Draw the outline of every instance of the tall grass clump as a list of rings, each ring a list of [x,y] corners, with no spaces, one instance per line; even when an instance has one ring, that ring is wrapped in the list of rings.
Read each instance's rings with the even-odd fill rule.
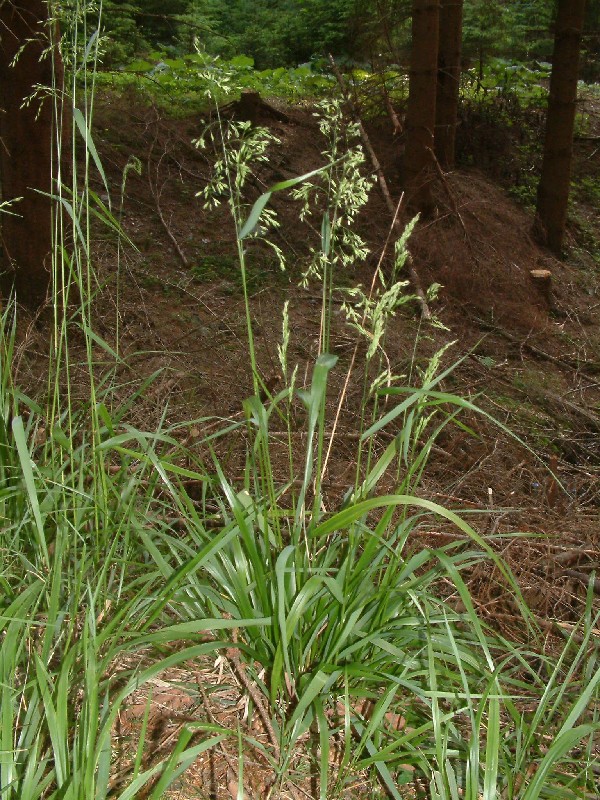
[[[367,348],[354,350],[344,387],[358,374],[363,390],[354,475],[344,498],[328,497],[323,481],[343,399],[330,403],[331,373],[340,367],[332,352],[332,296],[339,271],[366,252],[352,225],[370,188],[351,129],[344,133],[338,104],[325,105],[320,124],[326,143],[323,168],[273,187],[251,206],[246,203],[247,179],[255,161],[267,159],[275,138],[267,131],[221,120],[209,134],[219,148],[214,180],[205,193],[206,203],[227,195],[235,231],[245,305],[253,395],[242,400],[244,419],[204,438],[208,464],[184,448],[163,421],[148,433],[129,423],[130,411],[148,385],[129,395],[119,383],[119,346],[102,340],[94,330],[94,301],[100,285],[94,270],[92,217],[119,229],[111,209],[89,188],[92,170],[109,189],[92,135],[93,89],[101,23],[78,4],[62,46],[73,82],[65,88],[75,107],[70,153],[82,138],[85,157],[72,163],[70,187],[57,180],[53,288],[53,325],[46,397],[29,399],[13,374],[19,323],[14,302],[6,303],[0,322],[0,582],[0,799],[16,800],[162,797],[198,756],[231,740],[238,751],[238,797],[243,796],[245,747],[257,749],[273,774],[266,795],[297,794],[305,763],[313,774],[316,798],[346,794],[357,773],[367,774],[395,799],[417,792],[434,799],[594,797],[599,669],[593,638],[597,623],[590,591],[585,615],[556,658],[542,654],[534,625],[510,572],[487,540],[458,514],[419,495],[420,483],[437,437],[461,412],[478,410],[469,402],[443,391],[442,351],[432,359],[414,387],[405,387],[389,367],[385,347],[386,327],[400,306],[410,301],[402,275],[411,227],[396,245],[394,274],[388,280],[378,267],[369,291],[354,292],[346,306],[349,324]],[[306,276],[323,287],[318,353],[307,384],[300,385],[298,365],[289,362],[292,333],[286,308],[278,354],[285,385],[275,396],[266,391],[255,347],[247,264],[250,238],[268,236],[277,221],[268,204],[273,193],[295,188],[303,217],[317,217],[319,235]],[[193,662],[201,669],[207,656],[218,654],[231,665],[265,734],[260,741],[243,724],[227,730],[212,718],[184,723],[167,751],[148,758],[149,699],[132,751],[119,757],[115,725],[133,693],[175,666]],[[463,573],[484,559],[491,559],[515,597],[531,640],[529,648],[510,643],[487,628],[478,616]],[[243,480],[229,476],[212,448],[217,437],[226,434],[247,442]],[[420,532],[434,521],[463,535],[437,550],[420,546]],[[289,432],[286,469],[277,469],[273,423]],[[304,447],[298,448],[291,421],[295,397],[304,405]],[[112,361],[112,370],[102,372],[95,360],[98,350]],[[377,438],[384,429],[392,435],[383,450]],[[185,488],[192,482],[201,491],[194,500]],[[453,589],[445,600],[442,585]]]
[[[320,798],[344,791],[347,780],[359,770],[371,769],[391,796],[401,797],[400,785],[422,775],[433,797],[549,797],[558,785],[563,797],[573,797],[592,782],[591,773],[566,767],[572,747],[592,745],[597,720],[575,725],[587,713],[598,690],[598,676],[583,649],[578,652],[576,671],[586,669],[591,679],[583,695],[567,693],[551,706],[545,699],[545,681],[531,666],[541,655],[504,641],[481,623],[461,572],[484,559],[491,559],[514,594],[533,643],[539,641],[531,616],[508,569],[485,538],[456,513],[419,496],[419,485],[437,437],[462,411],[479,412],[473,404],[440,389],[451,369],[440,368],[445,348],[433,357],[415,388],[400,387],[385,353],[386,325],[400,306],[411,300],[401,273],[414,220],[396,245],[394,274],[388,282],[378,266],[369,292],[354,291],[347,308],[348,322],[367,343],[363,377],[363,401],[354,485],[333,508],[323,489],[328,429],[327,381],[338,360],[330,352],[333,289],[337,287],[336,271],[365,256],[364,244],[351,225],[367,198],[370,181],[361,176],[361,151],[352,141],[355,130],[343,131],[339,105],[325,103],[320,125],[327,143],[324,168],[274,186],[249,207],[242,191],[255,153],[263,161],[273,137],[262,129],[219,122],[220,153],[214,183],[202,192],[207,202],[227,188],[245,292],[250,360],[256,394],[243,401],[248,441],[244,481],[234,485],[215,458],[221,531],[219,545],[190,500],[185,535],[156,537],[147,544],[166,580],[186,575],[169,606],[183,621],[209,616],[238,620],[234,649],[255,689],[250,698],[260,715],[269,714],[270,754],[278,785],[293,764],[295,751],[309,738],[316,738]],[[318,351],[309,385],[298,387],[298,366],[288,364],[290,333],[287,305],[278,354],[287,385],[274,397],[262,391],[246,282],[247,238],[265,236],[278,222],[268,205],[273,193],[292,188],[302,204],[301,217],[320,214],[320,235],[304,279],[317,279],[323,288]],[[534,730],[545,725],[560,744],[548,752],[536,749],[534,732],[522,750],[500,733],[506,720],[520,745],[526,704],[539,701]],[[418,546],[420,529],[435,520],[453,526],[465,538],[435,550]],[[289,478],[276,479],[271,429],[287,420]],[[305,405],[305,452],[293,444],[289,416],[294,395]],[[440,598],[440,581],[451,584],[465,611]],[[330,774],[331,742],[338,736],[343,744],[335,777]],[[382,429],[393,430],[392,443],[377,456],[376,436]],[[402,400],[382,415],[378,410],[378,398],[402,395]],[[573,642],[567,642],[564,656],[550,670],[558,678]],[[522,777],[524,752],[535,766]]]
[[[54,241],[52,265],[52,317],[46,394],[34,399],[24,393],[15,374],[19,321],[15,298],[6,298],[0,320],[0,517],[0,797],[4,800],[119,798],[161,797],[175,779],[201,753],[217,745],[226,733],[200,724],[183,727],[171,752],[148,760],[143,733],[125,763],[115,764],[115,722],[129,696],[169,665],[213,651],[215,644],[194,644],[195,625],[182,632],[171,631],[172,618],[163,611],[168,598],[160,572],[152,567],[140,546],[139,531],[153,523],[146,515],[167,467],[160,467],[174,442],[160,428],[147,435],[125,424],[136,395],[117,402],[117,352],[94,332],[93,301],[99,287],[93,264],[92,216],[118,228],[111,211],[89,187],[92,168],[107,182],[91,134],[93,91],[99,25],[89,28],[90,10],[78,3],[64,26],[71,32],[61,45],[72,83],[47,88],[55,102],[57,151],[76,153],[78,139],[84,139],[84,157],[64,172],[54,164]],[[136,462],[115,445],[134,439],[144,458]],[[114,369],[101,376],[95,351],[113,356]],[[63,104],[74,107],[74,125],[64,127]],[[179,653],[163,653],[162,642],[180,642]],[[222,620],[207,621],[203,628],[224,625]],[[66,185],[64,175],[71,173],[73,183]]]

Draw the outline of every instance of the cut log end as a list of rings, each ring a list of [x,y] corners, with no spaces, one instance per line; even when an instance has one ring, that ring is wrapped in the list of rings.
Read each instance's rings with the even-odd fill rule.
[[[544,269],[534,269],[529,271],[529,274],[535,287],[551,308],[554,304],[552,293],[552,274],[550,270]]]

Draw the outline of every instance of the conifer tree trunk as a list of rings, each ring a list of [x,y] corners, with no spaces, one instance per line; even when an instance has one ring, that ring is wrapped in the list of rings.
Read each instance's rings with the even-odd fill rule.
[[[557,13],[542,170],[537,196],[536,222],[534,228],[536,234],[556,255],[561,253],[565,231],[570,184],[574,126],[576,107],[580,47],[585,11],[585,0],[559,0]]]
[[[442,169],[453,169],[455,162],[455,143],[459,97],[461,66],[463,0],[441,0],[439,22],[438,66],[437,83],[435,138],[435,152]]]
[[[412,21],[412,37],[406,133],[405,168],[406,187],[409,205],[426,216],[431,215],[435,209],[431,190],[434,171],[431,152],[434,146],[439,20],[439,0],[413,0]]]
[[[52,87],[52,55],[44,52],[50,46],[49,10],[47,0],[0,0],[0,169],[3,202],[23,197],[9,209],[20,216],[1,214],[2,238],[2,290],[6,293],[14,286],[19,302],[35,308],[45,301],[49,283],[49,257],[51,249],[51,200],[43,194],[51,192],[51,173],[53,114],[52,99],[37,97],[27,103],[36,86]]]

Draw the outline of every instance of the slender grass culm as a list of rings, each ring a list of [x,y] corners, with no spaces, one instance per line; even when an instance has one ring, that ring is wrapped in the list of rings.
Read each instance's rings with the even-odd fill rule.
[[[407,298],[401,272],[388,284],[377,274],[372,295],[361,294],[348,323],[368,345],[361,380],[364,388],[352,484],[343,499],[327,498],[322,480],[330,447],[331,374],[342,367],[332,352],[332,296],[340,269],[365,251],[352,226],[371,185],[337,104],[329,102],[319,113],[326,147],[321,168],[271,187],[252,207],[246,201],[246,179],[255,160],[266,159],[277,142],[267,130],[220,121],[212,135],[220,153],[205,201],[228,195],[243,286],[253,396],[241,399],[245,417],[204,438],[209,466],[178,442],[178,429],[162,421],[149,432],[129,424],[131,408],[151,380],[129,395],[119,383],[120,343],[104,341],[95,331],[94,312],[100,282],[94,271],[94,224],[120,229],[109,205],[90,188],[93,173],[111,193],[93,137],[94,83],[102,43],[101,8],[76,1],[61,20],[67,83],[55,87],[58,152],[73,154],[69,169],[55,165],[52,325],[46,395],[30,398],[21,384],[14,357],[19,335],[19,312],[13,300],[3,304],[0,329],[0,800],[160,800],[202,754],[225,752],[237,762],[231,783],[244,798],[249,752],[270,770],[264,797],[315,797],[428,797],[432,800],[525,800],[596,797],[600,667],[595,639],[598,621],[590,588],[585,614],[556,655],[546,653],[509,569],[486,538],[456,513],[419,495],[420,483],[437,436],[463,412],[478,413],[475,405],[443,390],[442,352],[432,359],[418,387],[407,387],[386,368],[385,327]],[[320,280],[322,302],[317,356],[304,386],[290,357],[292,336],[287,306],[278,354],[286,384],[274,397],[266,392],[254,343],[246,248],[251,237],[267,236],[276,220],[268,205],[273,194],[295,188],[301,215],[320,215],[309,280]],[[228,728],[200,711],[154,754],[150,733],[151,684],[182,665],[193,664],[197,674],[217,657],[232,664],[262,737],[242,717]],[[470,594],[463,571],[490,559],[514,595],[530,638],[527,646],[509,642],[483,624]],[[211,447],[224,434],[247,442],[243,479],[228,474]],[[125,754],[116,727],[135,691],[147,706]],[[418,531],[432,519],[462,535],[437,550],[419,546]],[[290,414],[295,396],[304,406],[303,451],[292,446]],[[274,455],[273,420],[290,434],[283,476]],[[409,230],[395,250],[398,270],[406,259]],[[75,109],[67,126],[58,99]],[[201,488],[199,501],[185,491],[190,482]],[[442,582],[461,602],[443,599]],[[383,448],[376,438],[384,429],[390,433]],[[377,403],[389,399],[383,415]]]
[[[388,398],[402,394],[405,398],[380,418],[363,419],[356,465],[367,465],[356,476],[356,486],[336,513],[324,514],[321,487],[328,379],[338,360],[327,352],[336,269],[362,254],[360,239],[349,235],[346,225],[366,198],[368,186],[360,176],[360,152],[345,161],[336,127],[343,123],[338,108],[328,104],[322,129],[332,148],[324,154],[327,166],[299,179],[296,195],[304,203],[304,214],[322,212],[321,239],[314,251],[310,274],[322,282],[320,349],[309,386],[297,392],[306,409],[306,448],[302,459],[289,446],[290,484],[276,484],[270,431],[271,421],[286,415],[298,373],[287,361],[290,333],[284,310],[283,342],[279,350],[283,373],[292,375],[289,385],[265,403],[257,394],[244,402],[249,440],[244,488],[236,488],[215,461],[221,487],[221,509],[226,537],[199,571],[196,552],[205,553],[214,536],[196,521],[183,535],[154,541],[165,579],[187,572],[187,589],[170,606],[183,620],[206,616],[256,620],[252,627],[239,626],[237,644],[248,672],[272,715],[271,726],[278,740],[271,754],[277,785],[283,785],[307,736],[317,736],[320,799],[345,792],[347,780],[362,770],[371,770],[390,795],[402,797],[401,786],[421,774],[429,785],[431,797],[519,797],[527,784],[528,797],[549,796],[559,784],[565,797],[575,797],[593,773],[568,773],[568,780],[549,777],[563,770],[565,752],[558,748],[543,762],[548,769],[544,782],[518,776],[523,767],[509,758],[500,738],[501,720],[509,719],[508,708],[523,708],[544,690],[544,681],[527,665],[540,657],[502,640],[480,622],[460,570],[491,558],[514,592],[534,642],[538,640],[530,616],[512,576],[485,539],[456,514],[415,494],[437,436],[464,409],[477,413],[475,405],[438,389],[450,370],[438,371],[443,350],[431,360],[419,389],[398,388],[390,372],[379,368],[374,382]],[[220,130],[224,156],[218,160],[214,189],[230,186],[229,205],[239,243],[260,227],[262,236],[276,223],[272,211],[260,225],[272,192],[291,188],[296,180],[276,185],[247,209],[240,191],[240,177],[250,174],[254,147],[245,147],[248,137],[262,137],[259,158],[264,161],[269,140],[261,133],[229,126]],[[386,323],[406,300],[400,274],[390,287],[378,276],[381,294],[363,298],[364,315],[348,320],[369,343],[367,361],[383,350]],[[437,550],[414,550],[414,534],[428,517],[449,521],[465,539]],[[377,460],[369,447],[378,432],[400,420],[399,431]],[[454,586],[466,611],[460,614],[436,595],[442,578]],[[592,744],[595,720],[564,735],[564,742]],[[328,754],[335,735],[345,742],[335,777],[331,775]],[[391,472],[397,493],[378,497],[378,488]],[[598,678],[594,674],[578,711],[598,692]],[[410,229],[397,246],[396,263],[402,268]],[[536,752],[530,736],[526,753],[537,764],[543,751]],[[545,722],[560,735],[555,719],[539,707]],[[365,396],[374,392],[365,370]],[[389,722],[399,717],[405,722],[399,731]],[[239,249],[243,283],[246,253]],[[247,326],[253,323],[246,294]],[[257,358],[251,355],[251,368],[256,375]]]
[[[113,216],[90,188],[90,171],[96,169],[107,184],[92,138],[93,89],[100,37],[100,12],[79,2],[60,12],[64,36],[60,45],[67,83],[45,88],[55,100],[55,134],[63,164],[54,163],[54,234],[51,306],[53,313],[46,398],[30,399],[21,389],[13,373],[19,314],[13,299],[5,301],[0,322],[0,477],[1,483],[0,578],[2,585],[0,625],[0,797],[4,800],[119,798],[161,797],[178,775],[201,754],[222,740],[226,732],[185,726],[170,753],[148,764],[140,758],[115,768],[115,721],[129,695],[181,657],[154,652],[148,661],[132,655],[152,648],[152,637],[181,640],[180,633],[166,633],[169,621],[161,612],[167,599],[159,570],[149,570],[135,533],[146,524],[144,512],[155,492],[165,435],[159,430],[146,437],[129,427],[126,439],[133,437],[144,449],[144,464],[132,470],[127,455],[115,455],[114,441],[123,442],[123,420],[132,401],[115,404],[111,376],[100,376],[94,354],[99,345],[105,355],[115,351],[94,332],[93,307],[98,286],[93,269],[92,217],[118,228]],[[214,650],[214,644],[194,646],[191,629],[186,638],[191,647],[182,659]],[[81,369],[81,350],[72,347],[72,337],[80,343],[83,335],[85,371]],[[72,126],[62,108],[63,104],[74,109]],[[79,137],[84,143],[83,158],[75,159]],[[71,166],[64,164],[65,153],[73,153]],[[144,753],[143,735],[136,751]],[[220,620],[204,625],[218,629]],[[74,392],[74,371],[79,381]],[[80,383],[87,374],[87,388]]]

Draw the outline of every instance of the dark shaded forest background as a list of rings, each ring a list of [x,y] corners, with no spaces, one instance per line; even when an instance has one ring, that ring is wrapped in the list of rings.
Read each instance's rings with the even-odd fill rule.
[[[317,61],[330,51],[339,59],[372,66],[383,62],[405,64],[409,54],[411,22],[411,3],[406,0],[166,0],[144,0],[138,3],[110,0],[104,4],[105,33],[109,40],[106,44],[104,66],[115,67],[147,52],[160,49],[173,56],[188,52],[196,46],[210,54],[230,57],[242,53],[254,59],[256,68],[265,69]],[[476,65],[496,55],[516,61],[549,61],[552,53],[552,23],[556,8],[556,0],[467,0],[464,11],[463,54],[465,65]],[[589,0],[586,12],[586,33],[583,45],[581,77],[587,81],[596,80],[600,75],[600,1]]]

